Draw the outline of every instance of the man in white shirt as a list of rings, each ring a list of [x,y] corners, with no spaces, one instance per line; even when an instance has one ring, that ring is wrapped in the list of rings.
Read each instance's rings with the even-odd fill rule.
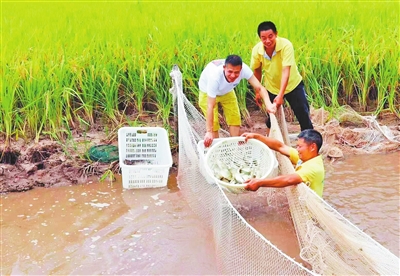
[[[239,55],[229,55],[225,60],[221,59],[211,61],[205,68],[201,74],[199,81],[199,105],[203,112],[206,118],[206,133],[204,139],[204,144],[206,147],[210,146],[214,138],[219,138],[218,132],[220,128],[218,117],[218,104],[221,104],[229,128],[230,136],[239,136],[241,121],[240,113],[236,95],[234,89],[242,79],[246,79],[253,87],[256,93],[259,93],[264,101],[268,113],[276,113],[276,105],[271,103],[268,93],[255,76],[249,66],[244,63]]]

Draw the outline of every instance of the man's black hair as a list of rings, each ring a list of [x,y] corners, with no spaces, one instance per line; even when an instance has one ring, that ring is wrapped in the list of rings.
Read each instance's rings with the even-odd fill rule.
[[[306,129],[302,131],[301,131],[297,138],[301,138],[309,145],[313,143],[314,143],[318,146],[317,147],[318,152],[322,146],[323,140],[322,135],[317,131],[313,129]]]
[[[266,31],[271,30],[276,34],[277,34],[277,30],[275,24],[273,22],[269,21],[264,21],[258,25],[258,29],[257,30],[259,38],[262,31]]]
[[[225,60],[225,65],[230,64],[234,66],[240,66],[238,65],[242,66],[242,62],[243,64],[241,57],[237,55],[229,55]]]

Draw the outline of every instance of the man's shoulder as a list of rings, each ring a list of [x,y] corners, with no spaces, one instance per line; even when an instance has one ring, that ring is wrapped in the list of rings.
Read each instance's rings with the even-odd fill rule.
[[[218,60],[214,60],[210,62],[209,62],[202,72],[199,80],[202,85],[207,85],[207,83],[213,82],[219,80],[223,74],[223,64],[221,65],[220,66]],[[204,86],[203,89],[205,89]]]
[[[243,62],[242,63],[242,68],[243,68],[247,70],[247,69],[250,70],[251,70],[249,65],[247,63]]]
[[[287,47],[293,47],[293,45],[290,40],[289,40],[286,38],[281,37],[277,37],[276,50],[278,51],[283,49]]]
[[[292,42],[288,39],[287,38],[278,36],[276,39],[278,41],[285,44],[292,44]]]
[[[312,167],[317,168],[322,168],[320,169],[324,170],[324,165],[323,160],[321,155],[318,155],[314,157],[303,163],[305,163],[310,164]]]
[[[218,72],[222,72],[223,70],[224,60],[222,59],[217,59],[219,60],[214,60],[208,63],[204,70],[204,71],[211,72],[214,74]]]
[[[219,66],[223,66],[225,62],[225,60],[223,59],[217,59],[212,61],[209,63],[213,64],[213,65],[218,67]]]
[[[247,79],[248,80],[253,76],[253,72],[250,67],[251,66],[249,66],[245,63],[243,61],[242,65],[242,69],[241,72],[243,76],[243,78]]]

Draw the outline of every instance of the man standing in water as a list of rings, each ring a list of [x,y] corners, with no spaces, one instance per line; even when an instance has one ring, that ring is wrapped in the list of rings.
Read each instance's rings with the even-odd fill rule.
[[[283,104],[286,98],[299,122],[301,130],[310,129],[314,129],[309,116],[309,105],[307,101],[303,82],[295,61],[293,45],[289,40],[278,36],[278,32],[274,23],[270,21],[266,21],[259,24],[258,29],[258,35],[261,41],[253,47],[250,66],[256,77],[260,82],[263,76],[264,85],[267,89],[269,94],[270,100],[277,105],[277,108]],[[266,123],[268,128],[267,134],[268,136],[271,123],[268,116]],[[259,96],[256,91],[256,100]]]
[[[201,74],[199,81],[199,105],[206,118],[206,133],[204,139],[204,145],[207,147],[211,145],[214,138],[219,138],[218,132],[220,128],[218,113],[218,104],[221,104],[227,123],[229,127],[230,136],[239,136],[240,130],[241,120],[239,108],[236,95],[234,89],[242,79],[247,79],[254,89],[263,99],[268,112],[276,113],[276,106],[272,104],[266,90],[254,75],[249,66],[242,62],[242,58],[237,55],[229,55],[225,60],[221,59],[210,62],[205,68]]]
[[[305,183],[321,197],[323,192],[325,173],[322,157],[319,155],[319,151],[322,145],[322,135],[317,131],[313,129],[307,129],[300,132],[298,136],[297,145],[296,149],[286,145],[278,140],[255,133],[243,133],[242,136],[245,137],[245,142],[249,139],[256,139],[262,142],[272,149],[290,158],[292,164],[296,165],[295,169],[295,173],[291,174],[283,175],[268,179],[251,179],[245,182],[246,186],[245,189],[251,191],[255,191],[262,187],[283,187]]]

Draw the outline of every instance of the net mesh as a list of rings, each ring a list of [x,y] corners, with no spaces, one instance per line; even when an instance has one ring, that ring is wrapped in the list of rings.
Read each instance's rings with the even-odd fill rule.
[[[196,148],[206,131],[204,116],[189,102],[183,93],[182,84],[182,75],[178,67],[174,66],[171,72],[172,82],[171,92],[175,101],[178,119],[179,139],[179,163],[177,179],[180,188],[190,206],[213,230],[218,266],[221,273],[233,275],[306,275],[330,274],[339,275],[399,275],[399,258],[363,232],[346,219],[304,184],[278,189],[261,189],[257,192],[234,195],[226,192],[209,177],[205,174],[204,161]],[[264,211],[277,214],[274,218],[279,218],[280,222],[270,222],[267,229],[271,233],[281,231],[280,225],[285,224],[292,228],[297,237],[294,242],[299,243],[299,253],[302,259],[299,263],[273,243],[268,235],[262,235],[244,218],[244,214],[251,211],[253,205],[265,206]],[[270,136],[289,144],[289,138],[282,108],[281,107],[276,116],[271,116],[272,125]],[[288,158],[277,153],[280,174],[292,173],[294,169]],[[228,133],[221,129],[219,137],[227,137]]]
[[[400,149],[400,127],[390,127],[379,124],[376,117],[372,115],[368,116],[362,116],[355,111],[349,106],[344,106],[335,109],[333,115],[321,108],[312,112],[314,127],[322,133],[324,141],[324,145],[321,151],[326,156],[334,158],[340,158],[346,153],[355,154],[378,153],[382,153],[394,151]]]
[[[90,147],[86,154],[88,158],[93,161],[98,161],[104,163],[111,163],[119,159],[119,154],[118,147],[113,145],[107,145],[97,145]]]

